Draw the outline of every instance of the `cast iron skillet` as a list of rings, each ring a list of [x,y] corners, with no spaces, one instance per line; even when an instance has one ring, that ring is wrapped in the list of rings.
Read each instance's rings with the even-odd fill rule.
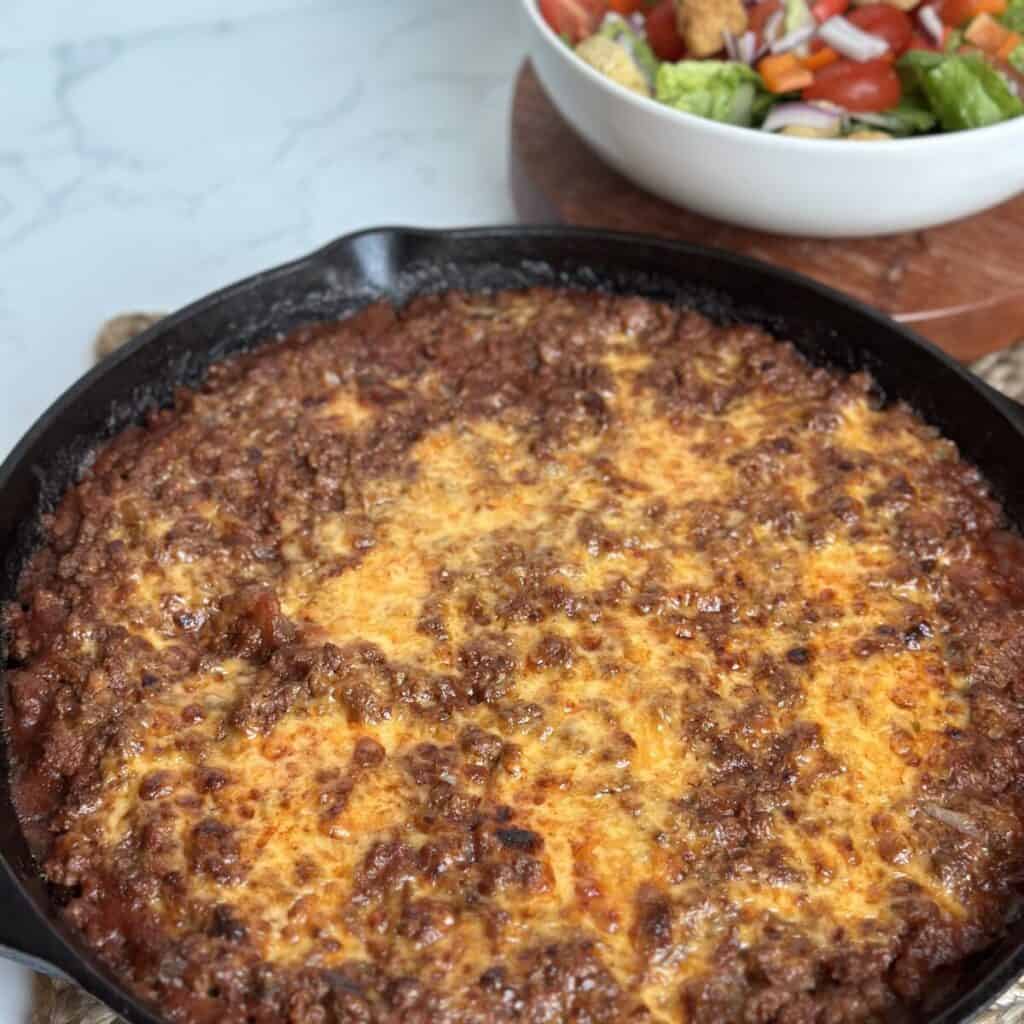
[[[1017,526],[1024,525],[1024,476],[1017,467],[1024,442],[1024,408],[1004,399],[934,347],[870,309],[805,278],[740,257],[646,237],[566,229],[499,228],[450,231],[371,230],[342,238],[305,258],[255,276],[212,295],[167,318],[82,378],[41,417],[0,469],[0,602],[12,598],[20,566],[37,538],[37,519],[76,478],[98,443],[140,417],[145,409],[170,402],[174,386],[198,384],[210,363],[309,321],[337,318],[380,296],[402,303],[415,294],[454,287],[475,290],[543,284],[636,293],[694,304],[719,321],[751,320],[796,343],[813,361],[872,373],[888,399],[904,399],[958,444],[963,454],[982,469]],[[106,971],[63,923],[33,865],[10,803],[6,746],[0,741],[0,952],[42,970],[72,978],[134,1024],[159,1024],[158,1008],[146,1008]],[[1024,971],[1024,918],[997,945],[968,965],[928,1024],[961,1024],[990,1002]]]

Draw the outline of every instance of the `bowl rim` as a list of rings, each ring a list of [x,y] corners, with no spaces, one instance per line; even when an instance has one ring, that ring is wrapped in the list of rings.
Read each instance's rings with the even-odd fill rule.
[[[751,142],[770,147],[834,153],[837,147],[851,159],[872,159],[863,155],[879,152],[904,154],[910,146],[916,149],[949,150],[965,145],[964,138],[979,139],[983,137],[986,143],[1013,145],[1013,135],[1024,135],[1024,115],[979,128],[885,140],[885,146],[849,146],[847,139],[811,139],[764,131],[717,121],[682,111],[627,89],[590,66],[559,38],[541,15],[538,0],[520,0],[528,19],[544,43],[562,56],[572,58],[568,63],[610,94],[642,110],[646,110],[683,125],[700,126],[703,130],[731,139],[747,138]]]

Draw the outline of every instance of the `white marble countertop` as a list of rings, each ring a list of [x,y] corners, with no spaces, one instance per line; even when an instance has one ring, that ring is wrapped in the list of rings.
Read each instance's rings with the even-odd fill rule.
[[[113,0],[5,0],[0,6],[0,351],[3,364],[0,457],[7,453],[40,412],[91,364],[91,339],[104,319],[125,309],[167,311],[250,273],[302,254],[339,234],[374,224],[460,225],[514,220],[506,179],[507,118],[514,74],[523,51],[513,0],[381,0],[359,5],[347,0],[180,0],[168,5]],[[0,1024],[20,1024],[27,1019],[28,973],[0,960]]]
[[[249,273],[294,257],[352,228],[384,223],[439,225],[512,221],[506,178],[507,116],[514,72],[523,52],[513,1],[377,0],[371,4],[324,0],[181,0],[172,5],[110,0],[6,0],[0,7],[0,91],[4,131],[0,146],[0,349],[4,367],[0,452],[6,453],[45,406],[89,366],[91,335],[107,316],[126,309],[170,310]]]

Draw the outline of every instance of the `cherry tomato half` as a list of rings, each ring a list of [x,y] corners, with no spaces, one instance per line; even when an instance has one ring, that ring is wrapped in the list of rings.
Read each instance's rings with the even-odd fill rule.
[[[840,60],[818,71],[813,84],[804,89],[802,95],[805,100],[822,100],[831,102],[856,112],[879,112],[894,106],[900,101],[901,87],[899,78],[889,62],[881,59],[861,63],[850,60]]]
[[[907,48],[909,50],[925,50],[937,52],[942,50],[941,45],[935,43],[932,39],[921,32],[915,31],[911,38]]]
[[[818,0],[818,2],[813,4],[811,10],[815,18],[819,23],[823,23],[836,15],[845,14],[850,4],[850,0]]]
[[[995,15],[1003,13],[1006,8],[1006,0],[939,0],[937,6],[939,14],[943,22],[955,28],[960,27],[980,13],[987,13]]]
[[[594,33],[598,28],[607,9],[607,0],[539,0],[541,13],[550,26],[558,35],[567,37],[571,43],[576,44]]]
[[[942,20],[946,24],[956,28],[960,27],[972,18],[975,13],[975,6],[971,0],[941,0],[936,6]]]
[[[757,47],[761,47],[763,40],[762,36],[764,27],[771,16],[778,11],[782,10],[782,0],[761,0],[748,10],[748,22],[747,29],[755,32],[757,39]]]
[[[909,16],[900,9],[885,3],[871,3],[846,14],[848,20],[863,31],[883,39],[889,46],[892,53],[897,56],[907,49],[914,31],[914,26]]]
[[[608,0],[608,6],[615,12],[623,16],[628,16],[642,9],[645,5],[643,0]]]
[[[648,42],[658,58],[664,61],[677,61],[682,59],[685,54],[685,45],[678,32],[674,0],[663,0],[647,13],[645,25]]]

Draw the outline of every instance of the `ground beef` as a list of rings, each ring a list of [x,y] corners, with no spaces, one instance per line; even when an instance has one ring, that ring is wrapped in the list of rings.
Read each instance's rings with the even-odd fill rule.
[[[23,572],[17,599],[4,610],[14,795],[21,822],[66,917],[113,970],[171,1021],[316,1024],[592,1024],[652,1021],[848,1024],[907,1017],[1002,931],[1024,875],[1024,544],[972,466],[906,407],[880,408],[870,378],[811,367],[792,347],[749,325],[718,326],[695,312],[642,298],[539,290],[418,298],[402,311],[376,303],[343,323],[314,325],[212,368],[205,383],[112,440],[44,523],[46,538]]]

